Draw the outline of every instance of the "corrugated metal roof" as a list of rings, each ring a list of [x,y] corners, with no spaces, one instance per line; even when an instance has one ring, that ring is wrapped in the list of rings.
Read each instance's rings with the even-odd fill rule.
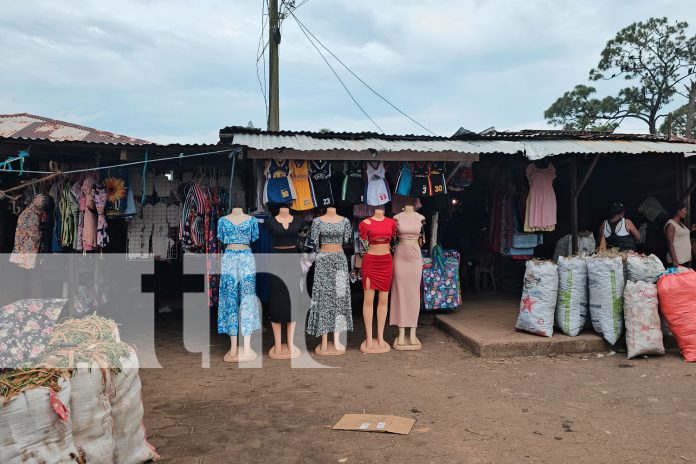
[[[501,132],[483,135],[471,134],[455,137],[442,137],[407,135],[384,135],[372,133],[330,133],[294,132],[290,131],[270,132],[231,127],[221,130],[221,139],[233,137],[233,143],[260,151],[283,150],[288,149],[300,152],[343,151],[359,152],[372,151],[387,153],[406,152],[480,154],[524,154],[530,161],[565,154],[642,154],[683,153],[696,151],[696,142],[683,140],[669,141],[657,136],[642,134],[618,134],[554,131]]]
[[[0,115],[0,138],[33,141],[31,140],[58,142],[80,142],[117,145],[148,145],[152,142],[140,139],[112,133],[70,123],[25,113]]]

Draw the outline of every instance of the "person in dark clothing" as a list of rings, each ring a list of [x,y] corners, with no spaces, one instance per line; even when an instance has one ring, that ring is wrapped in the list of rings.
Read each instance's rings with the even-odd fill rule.
[[[599,231],[599,250],[603,251],[609,248],[617,248],[621,251],[635,251],[636,247],[636,243],[640,241],[640,233],[631,220],[625,218],[625,206],[620,203],[613,203],[610,208],[608,217],[602,224]]]

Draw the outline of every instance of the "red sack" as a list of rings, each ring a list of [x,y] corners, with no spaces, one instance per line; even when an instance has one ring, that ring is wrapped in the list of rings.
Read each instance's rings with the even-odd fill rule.
[[[658,282],[658,294],[660,311],[667,321],[670,329],[674,335],[682,355],[687,362],[696,362],[696,272],[680,268],[680,272],[663,275]]]

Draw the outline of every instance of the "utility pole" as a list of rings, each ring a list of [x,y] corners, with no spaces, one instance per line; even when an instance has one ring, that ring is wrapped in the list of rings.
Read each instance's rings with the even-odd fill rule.
[[[278,0],[268,0],[269,10],[269,86],[270,90],[269,97],[269,109],[267,127],[268,131],[276,131],[280,130],[279,123],[279,53],[278,49],[281,39],[279,25],[279,15]]]

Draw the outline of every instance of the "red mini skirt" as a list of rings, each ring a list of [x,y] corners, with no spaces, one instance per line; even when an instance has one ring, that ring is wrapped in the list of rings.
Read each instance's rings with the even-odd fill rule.
[[[380,291],[390,292],[393,273],[393,259],[390,253],[382,255],[373,255],[368,253],[363,256],[362,265],[362,275],[363,289],[367,289],[368,278],[369,280],[369,288]]]

